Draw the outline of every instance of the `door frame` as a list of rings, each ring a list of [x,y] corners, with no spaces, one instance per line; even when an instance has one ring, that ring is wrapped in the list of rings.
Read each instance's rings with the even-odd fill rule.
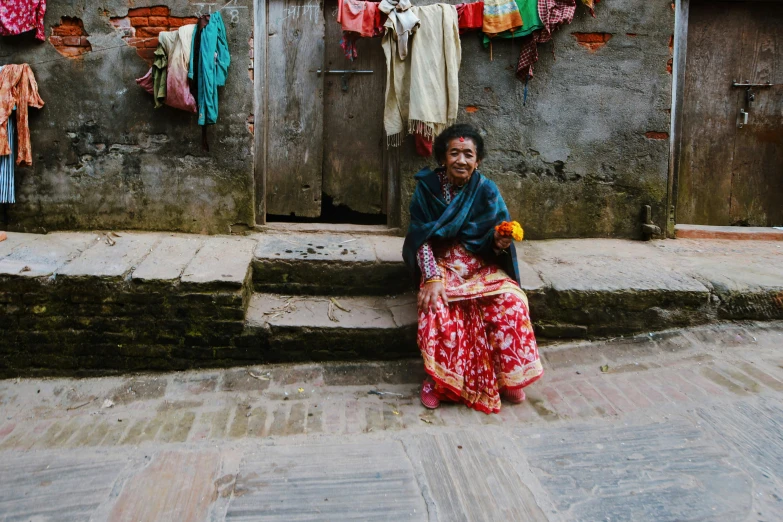
[[[253,26],[253,105],[254,123],[253,156],[254,200],[255,220],[257,225],[266,225],[267,169],[267,150],[268,130],[267,105],[268,101],[267,72],[268,5],[270,0],[253,0],[254,21]],[[401,191],[399,161],[400,147],[384,149],[384,184],[383,199],[388,228],[398,228],[401,223]],[[304,2],[323,2],[323,0],[300,0]]]
[[[678,181],[679,177],[682,133],[683,105],[687,52],[688,29],[691,0],[675,0],[675,23],[673,39],[672,75],[672,91],[669,146],[669,167],[667,189],[667,217],[665,231],[665,237],[674,239],[677,220]],[[755,2],[776,3],[783,3],[783,0],[724,0],[739,3]]]

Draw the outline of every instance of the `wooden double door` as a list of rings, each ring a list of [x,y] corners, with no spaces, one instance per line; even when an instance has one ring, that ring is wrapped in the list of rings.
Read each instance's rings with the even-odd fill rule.
[[[388,164],[383,127],[383,114],[385,83],[385,59],[379,38],[358,41],[358,58],[353,61],[347,59],[341,47],[342,29],[336,20],[337,0],[270,0],[267,4],[267,85],[266,216],[329,219],[325,214],[338,209],[358,215],[374,216],[377,223],[386,213],[386,192]]]
[[[677,222],[690,224],[762,226],[783,226],[783,2],[751,2],[691,1],[689,14],[681,139],[677,181]]]

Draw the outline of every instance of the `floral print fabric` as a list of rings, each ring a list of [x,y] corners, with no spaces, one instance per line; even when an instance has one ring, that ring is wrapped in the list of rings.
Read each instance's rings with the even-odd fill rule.
[[[46,0],[2,0],[0,7],[0,36],[4,36],[15,35],[35,29],[37,39],[45,41],[45,34],[44,17],[46,9]]]
[[[418,344],[424,360],[425,369],[435,382],[435,392],[441,400],[458,401],[485,413],[495,413],[501,410],[500,391],[523,388],[541,377],[543,372],[529,314],[526,296],[513,279],[496,266],[487,264],[458,243],[435,244],[433,248],[439,267],[444,275],[444,282],[450,302],[447,306],[439,303],[436,312],[428,310],[419,311]]]

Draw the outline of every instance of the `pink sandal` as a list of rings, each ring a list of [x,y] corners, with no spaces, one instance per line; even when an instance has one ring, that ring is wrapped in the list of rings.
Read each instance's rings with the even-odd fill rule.
[[[435,393],[435,389],[434,384],[430,381],[424,381],[421,388],[420,399],[423,406],[429,409],[435,409],[439,407],[440,401]]]
[[[523,402],[526,398],[526,396],[522,388],[511,390],[504,390],[502,394],[505,399],[514,404],[519,404]]]

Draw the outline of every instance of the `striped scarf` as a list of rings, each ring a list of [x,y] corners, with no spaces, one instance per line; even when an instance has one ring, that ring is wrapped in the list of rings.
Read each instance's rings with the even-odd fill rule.
[[[523,26],[523,21],[515,0],[484,0],[483,24],[482,31],[490,37],[508,30],[512,31]]]

